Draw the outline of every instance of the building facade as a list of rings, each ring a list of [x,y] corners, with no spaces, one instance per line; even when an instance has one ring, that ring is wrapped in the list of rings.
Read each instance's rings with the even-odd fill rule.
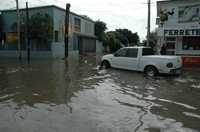
[[[159,38],[158,40],[158,44],[161,48],[164,43],[166,45],[167,49],[167,54],[172,55],[180,55],[184,57],[191,58],[190,61],[197,61],[199,64],[198,59],[200,55],[200,1],[198,0],[169,0],[165,1],[158,1],[157,4],[157,23],[158,27],[157,30],[157,34]]]
[[[29,8],[29,17],[33,16],[33,15],[38,13],[44,15],[48,15],[51,19],[53,28],[51,37],[49,37],[48,41],[44,44],[40,43],[40,41],[35,42],[31,40],[31,53],[32,57],[36,57],[59,58],[65,58],[65,42],[64,44],[65,38],[65,9],[51,5],[53,6],[48,6]],[[96,53],[96,45],[95,26],[95,22],[87,17],[83,16],[70,12],[69,17],[69,33],[68,40],[69,38],[68,50],[69,56],[77,56],[81,54],[90,53]],[[17,56],[18,47],[17,44],[17,34],[14,28],[17,19],[16,10],[2,10],[1,13],[1,19],[3,24],[1,33],[0,50],[0,56]],[[21,47],[23,56],[26,56],[27,45],[21,37]],[[25,9],[21,9],[20,12],[21,20],[25,14]],[[23,33],[21,30],[21,36]]]

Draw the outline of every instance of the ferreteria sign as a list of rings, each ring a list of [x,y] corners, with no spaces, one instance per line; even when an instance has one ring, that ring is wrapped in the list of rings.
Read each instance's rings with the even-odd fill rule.
[[[164,29],[164,36],[200,36],[200,29]]]

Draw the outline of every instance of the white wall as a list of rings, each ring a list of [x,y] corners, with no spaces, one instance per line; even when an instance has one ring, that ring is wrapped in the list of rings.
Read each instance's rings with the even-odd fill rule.
[[[97,40],[96,43],[96,54],[100,56],[103,55],[103,42],[101,42]]]
[[[65,57],[65,46],[64,42],[62,42],[54,43],[56,42],[52,43],[52,57],[56,59],[56,58],[61,59]]]

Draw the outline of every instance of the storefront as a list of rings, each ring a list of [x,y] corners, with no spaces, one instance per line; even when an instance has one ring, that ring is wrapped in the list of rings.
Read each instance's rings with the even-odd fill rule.
[[[157,4],[158,15],[157,22],[158,27],[157,30],[159,50],[163,45],[166,47],[166,51],[167,55],[179,55],[183,57],[183,62],[188,65],[193,64],[197,65],[196,64],[200,65],[200,1],[197,1],[193,0],[189,1],[183,0],[184,1],[175,0],[173,1],[158,1]]]

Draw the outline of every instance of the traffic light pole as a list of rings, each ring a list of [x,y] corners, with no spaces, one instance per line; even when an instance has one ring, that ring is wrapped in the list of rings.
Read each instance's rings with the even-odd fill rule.
[[[29,13],[28,6],[28,2],[26,2],[26,37],[27,51],[27,59],[29,65],[30,63],[30,46],[29,33]]]
[[[68,35],[69,37],[69,20],[70,8],[70,4],[68,4],[70,3],[66,4],[66,9],[65,22],[65,57],[68,57],[68,51],[69,39]]]
[[[18,56],[19,54],[18,58],[21,62],[22,56],[21,50],[20,37],[20,18],[19,5],[19,1],[17,0],[16,1],[17,15],[17,31],[18,45],[18,54],[19,52]]]
[[[150,46],[150,37],[151,23],[151,0],[148,0],[148,16],[147,29],[147,46]]]

